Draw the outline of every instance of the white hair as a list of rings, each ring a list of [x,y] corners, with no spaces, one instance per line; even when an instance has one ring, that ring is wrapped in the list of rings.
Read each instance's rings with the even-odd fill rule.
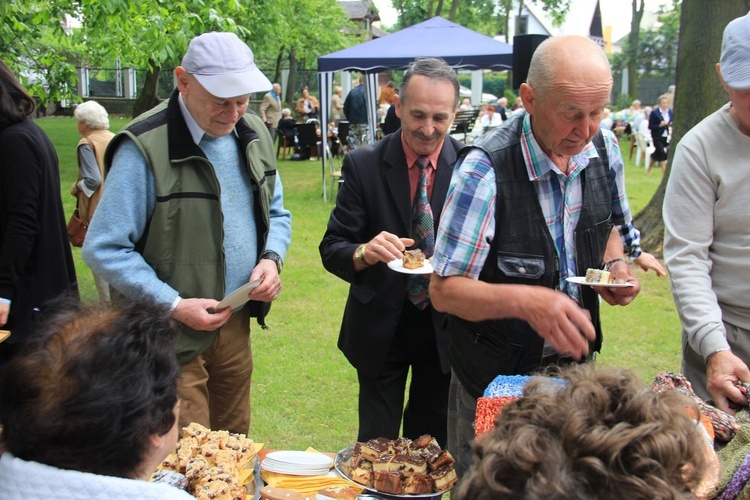
[[[79,104],[74,111],[74,115],[78,122],[84,123],[90,130],[109,129],[109,123],[108,114],[105,108],[98,103],[92,100]]]

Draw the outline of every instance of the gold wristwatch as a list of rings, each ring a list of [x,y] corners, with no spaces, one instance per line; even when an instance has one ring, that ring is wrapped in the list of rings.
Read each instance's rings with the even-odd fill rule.
[[[354,256],[356,262],[360,263],[365,266],[369,266],[372,265],[367,262],[366,261],[364,257],[367,244],[361,244],[356,250]]]

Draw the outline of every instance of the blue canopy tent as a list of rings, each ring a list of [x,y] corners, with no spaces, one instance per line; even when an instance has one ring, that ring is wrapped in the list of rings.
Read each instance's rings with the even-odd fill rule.
[[[451,66],[457,69],[497,69],[512,69],[512,46],[466,28],[438,16],[384,37],[373,40],[333,53],[318,58],[318,69],[321,110],[321,125],[324,131],[330,110],[330,100],[334,71],[359,71],[367,76],[365,83],[368,96],[368,114],[371,139],[374,140],[376,128],[377,73],[387,69],[405,68],[417,57],[441,57]],[[323,171],[323,195],[326,200],[326,155],[322,153]]]

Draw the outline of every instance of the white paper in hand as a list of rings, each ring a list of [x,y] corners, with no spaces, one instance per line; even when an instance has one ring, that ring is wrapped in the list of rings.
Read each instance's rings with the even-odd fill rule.
[[[219,310],[229,307],[234,310],[249,301],[248,294],[263,281],[259,279],[248,283],[235,290],[220,301],[214,309]]]

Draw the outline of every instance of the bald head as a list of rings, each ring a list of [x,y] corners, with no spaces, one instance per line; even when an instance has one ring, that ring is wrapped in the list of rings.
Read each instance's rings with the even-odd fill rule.
[[[603,50],[594,42],[587,38],[579,36],[560,36],[549,38],[539,45],[532,57],[526,82],[538,92],[545,94],[553,89],[555,84],[587,85],[587,84],[612,86],[612,77],[609,62]]]
[[[598,131],[605,108],[609,103],[612,86],[612,77],[608,61],[602,49],[591,40],[578,36],[561,36],[547,39],[539,45],[532,58],[526,84],[521,84],[520,93],[526,110],[531,116],[531,125],[536,139],[547,154],[562,157],[561,164],[565,163],[565,158],[580,152]]]

